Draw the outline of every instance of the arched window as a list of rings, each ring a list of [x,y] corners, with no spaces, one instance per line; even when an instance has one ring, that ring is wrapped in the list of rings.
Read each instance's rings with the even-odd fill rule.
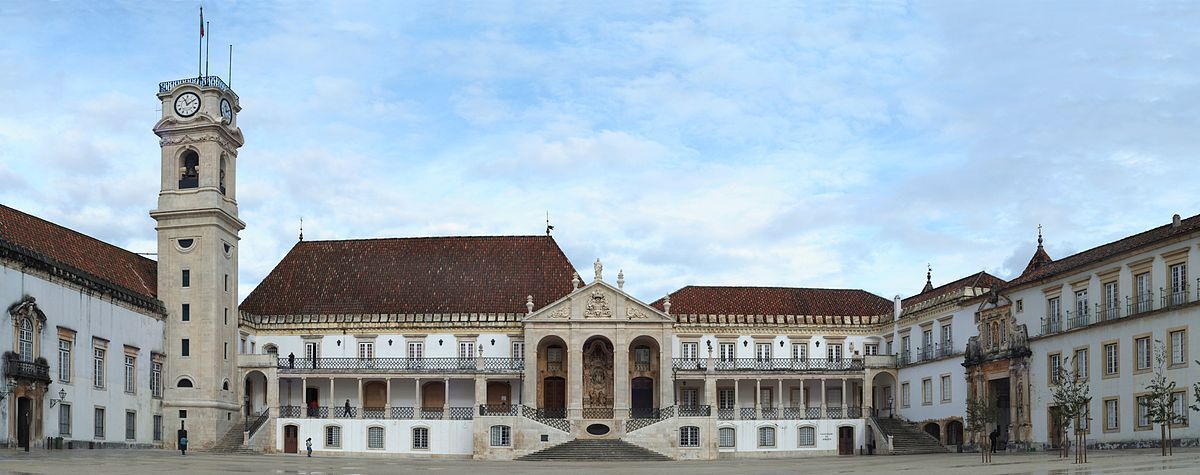
[[[382,427],[374,426],[367,429],[367,449],[384,449],[385,433],[385,429]]]
[[[222,194],[226,194],[226,158],[223,154],[220,159],[219,168],[219,189]]]
[[[509,426],[501,425],[497,425],[490,428],[490,445],[494,447],[511,447],[511,429]]]
[[[263,345],[263,352],[269,355],[279,355],[279,347],[274,345]]]
[[[179,172],[178,188],[182,189],[197,188],[199,183],[199,155],[193,150],[187,150],[182,154]]]
[[[193,383],[190,379],[186,378],[181,378],[177,383],[177,388],[190,388],[194,387]]]
[[[776,433],[774,427],[760,427],[758,430],[758,446],[765,448],[775,447],[775,437]]]
[[[30,318],[25,318],[21,320],[19,332],[19,356],[21,361],[32,362],[34,358],[33,339],[33,326]]]
[[[699,428],[695,426],[682,426],[679,431],[679,447],[700,447],[699,436]]]
[[[325,427],[325,448],[341,448],[342,444],[341,431],[341,426],[330,425]]]
[[[229,388],[229,382],[227,378],[226,380],[224,380],[222,385],[222,389],[227,391],[231,388]]]
[[[412,448],[418,450],[429,450],[429,429],[425,427],[415,427],[412,431]]]
[[[998,323],[994,322],[991,324],[992,342],[992,347],[999,347],[999,327]]]
[[[718,430],[719,436],[719,447],[724,448],[731,448],[736,446],[735,429],[732,427],[723,427]]]
[[[811,447],[815,446],[815,428],[810,426],[806,426],[804,427],[800,427],[798,431],[798,447]]]

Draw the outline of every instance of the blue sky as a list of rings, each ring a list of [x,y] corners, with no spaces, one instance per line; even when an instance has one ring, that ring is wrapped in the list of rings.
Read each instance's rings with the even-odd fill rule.
[[[1200,7],[1190,3],[756,2],[684,3],[626,2],[208,2],[204,3],[212,40],[211,71],[226,76],[227,44],[234,44],[232,85],[243,101],[239,121],[248,142],[239,155],[239,204],[243,220],[240,293],[245,296],[294,244],[301,215],[307,239],[541,233],[548,210],[560,245],[580,270],[599,257],[612,272],[624,268],[630,291],[647,301],[687,284],[859,287],[885,296],[914,294],[923,284],[926,263],[933,264],[935,284],[984,269],[1006,278],[1018,273],[1033,252],[1038,224],[1044,224],[1049,254],[1056,258],[1169,222],[1172,214],[1200,214],[1192,177],[1200,176]],[[196,75],[197,2],[0,2],[0,202],[139,252],[153,252],[159,149],[151,128],[158,117],[157,82]]]

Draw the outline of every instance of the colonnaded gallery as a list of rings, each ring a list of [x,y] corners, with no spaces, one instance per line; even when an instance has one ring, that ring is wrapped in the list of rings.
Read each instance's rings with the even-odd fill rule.
[[[965,400],[985,399],[999,416],[988,429],[1007,450],[1046,450],[1063,440],[1050,395],[1057,368],[1069,363],[1092,387],[1091,417],[1082,421],[1088,443],[1102,448],[1157,444],[1158,432],[1139,402],[1156,367],[1155,348],[1162,348],[1166,374],[1180,385],[1180,420],[1173,433],[1186,444],[1196,444],[1200,430],[1188,424],[1188,388],[1200,374],[1192,356],[1190,322],[1200,316],[1200,283],[1187,271],[1200,265],[1200,217],[1163,219],[1163,225],[1055,261],[1040,245],[1023,273],[1009,281],[981,272],[938,286],[917,275],[907,298],[888,299],[862,290],[693,285],[660,297],[630,295],[619,265],[595,261],[591,269],[576,269],[551,236],[417,237],[299,242],[239,306],[237,300],[240,219],[236,201],[240,98],[216,76],[160,83],[161,192],[154,217],[158,239],[156,262],[8,207],[0,206],[0,296],[11,324],[4,364],[3,443],[26,447],[174,447],[185,433],[194,449],[299,453],[310,437],[316,453],[502,459],[557,459],[603,455],[610,459],[685,459],[934,452],[973,446],[974,434],[964,433]]]

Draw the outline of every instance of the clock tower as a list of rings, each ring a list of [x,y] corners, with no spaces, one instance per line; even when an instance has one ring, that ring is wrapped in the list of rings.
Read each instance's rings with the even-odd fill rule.
[[[236,173],[237,153],[244,141],[236,119],[240,109],[238,96],[217,76],[206,76],[160,83],[157,95],[162,104],[162,117],[153,128],[161,147],[161,182],[157,208],[149,214],[157,222],[158,260],[157,291],[167,311],[164,376],[164,445],[175,448],[181,435],[186,434],[191,448],[209,448],[243,418],[237,369],[238,317],[237,310],[238,234],[246,225],[239,219],[236,197]]]

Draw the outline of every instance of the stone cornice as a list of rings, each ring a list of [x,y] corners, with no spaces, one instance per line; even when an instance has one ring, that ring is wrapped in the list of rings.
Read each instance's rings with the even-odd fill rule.
[[[164,318],[166,313],[164,305],[160,300],[148,298],[116,284],[46,256],[38,254],[0,239],[0,264],[39,277],[56,284],[75,288],[90,295],[108,296],[112,302],[140,313],[160,320]]]

